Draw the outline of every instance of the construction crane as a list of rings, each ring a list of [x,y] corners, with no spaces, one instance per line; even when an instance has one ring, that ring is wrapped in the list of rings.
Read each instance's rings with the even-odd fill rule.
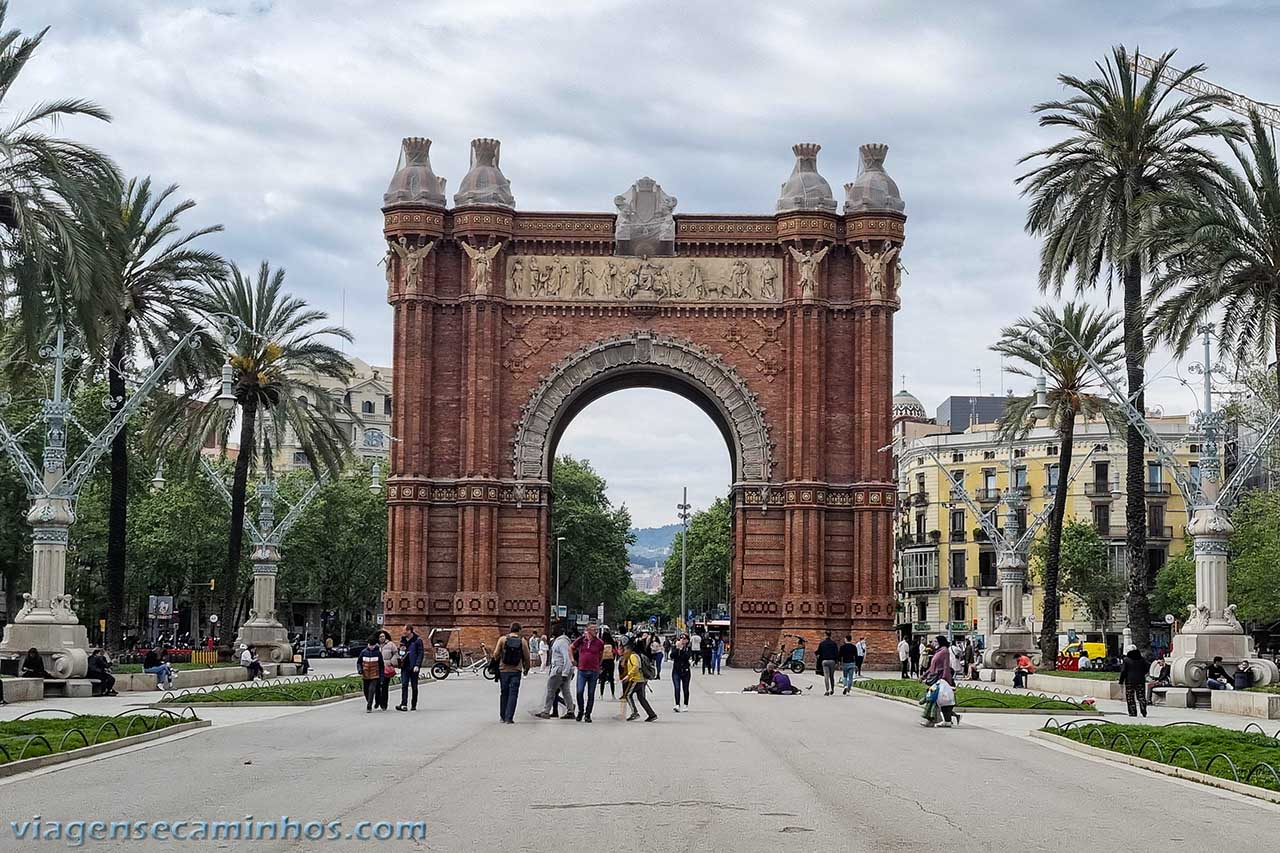
[[[1185,73],[1176,68],[1166,65],[1159,74],[1159,80],[1189,94],[1218,96],[1227,99],[1222,107],[1247,118],[1251,110],[1256,112],[1262,122],[1273,128],[1280,129],[1280,107],[1257,101],[1193,75],[1175,83]],[[1150,78],[1157,76],[1157,62],[1150,57],[1134,54],[1133,66],[1136,71]]]

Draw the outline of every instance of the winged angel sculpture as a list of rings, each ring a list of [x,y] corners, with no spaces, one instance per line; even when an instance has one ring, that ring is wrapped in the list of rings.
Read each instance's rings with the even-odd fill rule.
[[[491,286],[491,276],[490,271],[494,259],[501,248],[501,242],[486,249],[478,249],[462,242],[463,248],[471,260],[471,283],[474,294],[486,294],[490,292]]]

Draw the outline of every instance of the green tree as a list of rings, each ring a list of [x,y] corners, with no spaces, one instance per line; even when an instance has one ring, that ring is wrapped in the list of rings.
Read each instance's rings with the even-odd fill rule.
[[[192,327],[189,309],[199,284],[221,278],[226,266],[218,255],[192,246],[197,240],[222,230],[218,225],[182,233],[178,219],[196,204],[189,199],[170,204],[177,187],[173,185],[153,195],[150,178],[131,180],[102,212],[106,266],[102,269],[110,287],[107,295],[120,303],[109,313],[107,323],[107,377],[111,399],[122,403],[127,394],[126,377],[139,354],[153,363],[164,357],[179,337]],[[110,455],[110,512],[106,555],[107,617],[106,645],[121,648],[121,621],[124,607],[129,495],[129,430],[127,424],[113,439]],[[185,374],[194,366],[178,362]]]
[[[1161,616],[1169,614],[1185,621],[1188,606],[1194,605],[1196,596],[1194,559],[1190,550],[1186,550],[1171,557],[1158,572],[1152,602],[1152,613]]]
[[[103,299],[99,243],[91,238],[101,230],[95,219],[100,199],[119,183],[114,166],[105,155],[84,144],[49,134],[64,120],[81,116],[109,122],[109,113],[89,100],[73,98],[54,99],[23,108],[7,102],[24,69],[41,45],[48,28],[30,37],[15,29],[0,32],[0,109],[13,118],[0,128],[0,226],[0,275],[6,294],[17,296],[17,313],[9,318],[17,327],[16,342],[28,352],[47,331],[52,318],[75,320],[91,347],[97,343],[98,322],[109,301]],[[0,0],[0,31],[4,26],[9,3]]]
[[[1247,149],[1229,140],[1240,170],[1224,170],[1218,194],[1172,199],[1146,239],[1153,252],[1163,259],[1161,274],[1153,283],[1149,300],[1153,304],[1151,338],[1170,342],[1179,354],[1184,353],[1195,338],[1199,327],[1217,317],[1218,339],[1223,350],[1232,352],[1239,364],[1274,362],[1273,388],[1280,390],[1280,170],[1272,132],[1255,113],[1251,113]]]
[[[1065,524],[1061,541],[1060,564],[1060,583],[1062,592],[1075,598],[1087,611],[1094,622],[1101,628],[1110,618],[1114,605],[1123,599],[1126,589],[1126,582],[1112,571],[1109,563],[1107,546],[1091,524],[1073,519]],[[1037,543],[1035,554],[1037,564],[1043,566],[1047,556],[1047,544]]]
[[[216,436],[225,449],[229,433],[238,421],[239,441],[231,489],[232,500],[228,544],[221,583],[221,612],[228,631],[239,626],[239,606],[244,590],[238,579],[242,558],[243,528],[250,470],[262,459],[270,459],[269,440],[261,426],[271,423],[277,436],[291,431],[315,472],[323,468],[336,473],[349,453],[349,435],[337,416],[341,412],[353,418],[343,401],[336,399],[316,381],[322,377],[346,382],[353,370],[348,358],[322,339],[330,335],[349,342],[352,335],[342,327],[319,325],[327,319],[326,313],[308,308],[304,300],[284,293],[284,269],[273,271],[263,261],[255,281],[232,266],[228,280],[211,282],[208,293],[196,302],[196,310],[206,314],[224,314],[236,318],[243,328],[230,359],[235,405],[230,412],[222,410],[212,398],[219,390],[220,365],[208,363],[202,381],[193,382],[180,397],[168,399],[152,424],[161,442],[178,441],[194,457],[210,435]],[[218,346],[203,347],[205,353],[217,353]]]
[[[349,476],[341,476],[327,483],[286,535],[281,545],[280,600],[287,603],[296,595],[307,595],[319,601],[321,610],[337,612],[342,642],[346,642],[348,625],[357,617],[362,621],[364,611],[375,609],[386,579],[387,512],[383,496],[370,492],[367,472],[359,472]],[[306,476],[291,475],[281,486],[281,493],[300,494],[313,480]]]
[[[620,628],[629,621],[634,624],[647,623],[653,615],[659,617],[659,622],[664,622],[671,618],[671,612],[666,606],[660,595],[648,593],[628,586],[621,595],[615,610],[614,622]]]
[[[1234,530],[1230,540],[1232,563],[1229,578],[1229,600],[1237,606],[1237,617],[1243,621],[1270,623],[1280,618],[1280,493],[1258,491],[1247,494],[1231,514]]]
[[[1123,294],[1124,355],[1129,398],[1142,411],[1146,352],[1143,280],[1148,257],[1139,239],[1157,218],[1163,202],[1170,198],[1209,198],[1218,191],[1214,179],[1221,165],[1202,144],[1237,133],[1237,124],[1212,121],[1207,114],[1225,99],[1211,95],[1182,96],[1176,91],[1189,78],[1205,70],[1200,64],[1178,74],[1166,72],[1172,53],[1161,56],[1152,75],[1144,80],[1125,47],[1117,46],[1111,57],[1097,66],[1101,76],[1087,80],[1064,74],[1058,79],[1071,93],[1067,99],[1036,104],[1040,126],[1063,129],[1069,136],[1022,158],[1042,162],[1017,180],[1031,200],[1026,222],[1027,232],[1042,237],[1040,286],[1058,293],[1070,276],[1079,291],[1104,283],[1109,297],[1117,273]],[[1145,451],[1142,435],[1130,426],[1127,431],[1126,509],[1129,619],[1135,645],[1147,652],[1150,648],[1148,591],[1152,582],[1146,560],[1146,512],[1143,483]]]
[[[1122,340],[1118,333],[1120,320],[1114,313],[1070,302],[1058,312],[1051,305],[1038,307],[1031,318],[1022,318],[1002,331],[1001,340],[991,348],[1012,360],[1009,371],[1026,376],[1038,375],[1042,369],[1046,378],[1049,424],[1057,430],[1059,442],[1058,481],[1048,525],[1043,563],[1043,618],[1040,638],[1041,658],[1052,669],[1058,657],[1058,617],[1060,598],[1060,552],[1073,454],[1075,419],[1103,415],[1115,419],[1116,411],[1106,398],[1091,391],[1100,381],[1075,341],[1105,370],[1114,367],[1121,356]],[[1023,436],[1032,424],[1030,412],[1037,399],[1034,394],[1009,401],[999,428],[1009,437]]]
[[[686,585],[685,598],[689,608],[699,612],[714,611],[720,603],[727,603],[728,580],[732,558],[730,501],[725,497],[720,497],[708,508],[693,514],[689,524],[685,574]],[[669,611],[679,614],[681,603],[681,551],[686,537],[682,531],[677,533],[663,568],[663,583],[660,595]]]
[[[628,567],[628,548],[634,540],[629,513],[625,506],[614,508],[606,495],[607,482],[595,472],[588,461],[558,455],[553,468],[551,518],[553,536],[565,537],[560,544],[560,603],[592,613],[602,601],[608,609],[615,609],[631,583]],[[554,598],[555,568],[553,564],[551,580]]]

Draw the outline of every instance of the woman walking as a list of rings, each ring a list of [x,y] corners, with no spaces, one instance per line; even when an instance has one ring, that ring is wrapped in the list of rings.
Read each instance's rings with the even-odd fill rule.
[[[372,636],[368,639],[366,647],[362,649],[356,660],[356,669],[362,680],[363,693],[366,700],[366,712],[371,714],[377,698],[380,683],[382,679],[383,665],[382,653],[377,636]]]
[[[689,689],[691,677],[691,652],[688,646],[688,639],[682,634],[677,640],[670,653],[670,662],[675,702],[674,712],[680,712],[682,689],[684,710],[688,712],[689,694]]]
[[[382,710],[387,710],[389,705],[389,684],[392,677],[394,677],[399,657],[399,647],[391,638],[389,632],[383,630],[378,633],[377,638],[383,665],[381,678],[377,688],[376,704]]]
[[[550,672],[550,643],[548,635],[544,634],[540,636],[539,645],[540,668],[545,672]]]
[[[599,680],[600,697],[603,697],[606,682],[608,683],[612,699],[616,699],[616,685],[614,676],[616,651],[613,637],[609,631],[605,630],[601,636],[604,643]]]

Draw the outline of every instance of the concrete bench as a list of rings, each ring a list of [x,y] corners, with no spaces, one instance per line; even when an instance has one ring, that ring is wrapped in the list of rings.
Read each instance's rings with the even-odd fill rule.
[[[1153,704],[1161,704],[1168,707],[1185,708],[1205,708],[1210,706],[1212,690],[1204,688],[1157,687],[1152,689]]]
[[[94,695],[95,683],[87,679],[43,679],[44,697],[86,698]]]
[[[38,701],[44,698],[44,683],[42,678],[20,678],[6,678],[2,680],[4,698],[6,702],[12,703],[28,701]]]

